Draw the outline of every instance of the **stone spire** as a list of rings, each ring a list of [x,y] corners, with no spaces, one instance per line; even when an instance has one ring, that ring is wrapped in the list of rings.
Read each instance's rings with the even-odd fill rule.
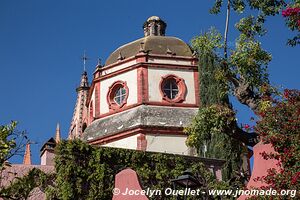
[[[87,112],[86,101],[88,96],[89,86],[87,73],[84,69],[84,71],[81,76],[80,86],[76,88],[77,96],[76,104],[74,110],[70,128],[69,133],[69,139],[77,138],[81,137],[84,130],[83,130],[87,123]]]
[[[27,143],[26,146],[24,157],[23,164],[26,165],[31,165],[31,156],[30,143]]]
[[[153,17],[149,17],[146,22],[145,22],[143,26],[144,34],[145,38],[147,36],[165,36],[165,32],[167,25],[165,22],[158,17],[156,16],[151,16]]]
[[[60,126],[58,122],[57,124],[55,136],[55,142],[58,143],[59,143],[61,139]]]
[[[87,78],[87,73],[85,70],[82,74],[80,84],[78,88],[75,90],[79,90],[89,88],[88,77]]]

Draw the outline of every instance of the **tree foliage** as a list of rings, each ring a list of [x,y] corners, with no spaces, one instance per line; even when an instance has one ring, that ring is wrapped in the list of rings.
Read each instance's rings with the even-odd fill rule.
[[[27,142],[29,142],[25,131],[18,131],[16,130],[17,122],[13,121],[10,124],[6,125],[0,125],[0,172],[2,172],[7,166],[11,166],[10,165],[8,160],[14,156],[22,155],[24,151],[24,148]],[[1,181],[1,176],[0,178],[0,183]],[[0,184],[0,188],[1,190],[1,186]]]
[[[200,106],[199,111],[189,127],[184,130],[188,137],[186,142],[188,146],[196,148],[199,156],[203,157],[223,159],[226,160],[222,173],[224,180],[231,180],[235,178],[237,174],[235,172],[240,171],[243,165],[243,155],[247,154],[247,149],[240,141],[229,136],[226,132],[236,126],[236,121],[235,114],[230,107],[228,96],[228,86],[223,81],[220,62],[216,54],[216,47],[222,47],[221,42],[222,37],[215,29],[211,29],[209,33],[206,33],[202,36],[193,38],[192,42],[192,48],[198,53],[198,66],[200,86]]]
[[[71,141],[64,141],[59,144],[56,150],[55,166],[56,172],[55,184],[47,189],[47,195],[49,199],[61,199],[65,200],[70,199],[111,199],[114,186],[114,177],[121,169],[130,168],[136,171],[139,176],[143,188],[159,189],[163,191],[164,189],[172,186],[171,180],[182,174],[184,170],[191,169],[194,174],[198,174],[198,177],[202,177],[205,183],[201,189],[229,187],[227,183],[221,182],[217,182],[213,174],[207,170],[205,166],[199,161],[185,157],[159,153],[154,153],[123,149],[91,146],[79,140],[73,140]],[[170,197],[163,196],[157,197],[157,196],[153,199],[173,199]]]
[[[297,33],[293,38],[288,40],[288,44],[292,46],[296,46],[296,45],[300,44],[300,1],[298,0],[293,0],[295,1],[291,1],[286,8],[282,11],[282,15],[285,19],[286,20],[286,24],[289,28],[292,31]]]
[[[257,17],[258,21],[262,22],[262,23],[266,21],[267,16],[275,16],[281,12],[283,17],[285,18],[287,27],[292,31],[296,33],[294,37],[288,40],[287,44],[294,46],[300,43],[300,0],[291,0],[287,1],[281,0],[226,0],[228,1],[222,0],[215,0],[215,3],[210,11],[212,14],[216,14],[220,13],[225,3],[229,4],[229,7],[238,13],[242,13],[246,10],[248,5],[251,10],[258,11]]]
[[[278,172],[274,169],[270,169],[267,176],[260,177],[256,180],[262,181],[268,184],[268,186],[263,188],[272,188],[280,192],[282,190],[295,190],[298,192],[296,198],[300,198],[300,122],[300,90],[284,90],[283,99],[278,100],[273,100],[273,105],[260,113],[261,119],[256,126],[257,132],[259,132],[263,142],[272,144],[277,154],[269,154],[263,153],[263,158],[268,159],[272,158],[278,160],[278,165],[281,169]]]
[[[185,131],[188,135],[188,138],[186,142],[188,146],[196,147],[199,156],[211,158],[215,158],[222,159],[226,160],[222,173],[224,180],[232,180],[237,178],[237,172],[244,171],[244,172],[248,170],[247,165],[243,167],[243,162],[247,161],[248,150],[240,141],[233,138],[224,133],[229,131],[236,123],[235,113],[232,110],[225,106],[217,105],[212,105],[210,106],[199,108],[199,112],[193,120],[190,126],[185,129]],[[243,182],[238,183],[243,185]]]
[[[194,38],[192,41],[193,48],[198,52],[199,58],[199,68],[202,64],[203,56],[214,55],[215,59],[219,66],[213,71],[214,75],[212,77],[222,90],[216,90],[220,98],[230,95],[235,96],[240,103],[246,105],[256,113],[264,106],[264,98],[269,97],[275,94],[275,90],[269,84],[267,67],[272,58],[270,53],[263,49],[257,37],[264,35],[266,31],[263,26],[267,16],[272,16],[278,14],[287,5],[282,1],[271,1],[267,0],[261,1],[255,1],[238,0],[230,1],[216,0],[210,13],[218,14],[226,2],[227,17],[224,37],[215,29],[210,30],[204,34]],[[234,25],[239,34],[236,40],[235,47],[228,52],[227,47],[227,41],[231,9],[239,13],[243,13],[248,5],[250,9],[259,11],[256,17],[252,14],[242,18]],[[236,138],[248,145],[254,145],[257,141],[257,133],[248,134],[235,124],[227,134]],[[224,55],[219,54],[221,49],[224,49]],[[199,119],[206,119],[204,117]]]
[[[24,145],[25,147],[26,140],[28,140],[25,132],[22,132],[16,131],[17,122],[13,121],[10,124],[6,125],[1,125],[0,128],[0,165],[2,171],[4,169],[6,164],[8,164],[8,160],[12,157],[16,155],[20,155],[23,151]]]
[[[29,198],[32,194],[32,191],[37,188],[44,190],[47,186],[48,188],[51,181],[52,179],[53,181],[53,175],[49,174],[45,174],[44,172],[39,169],[35,168],[34,168],[28,172],[25,176],[16,178],[16,180],[11,183],[11,184],[4,188],[0,191],[0,197],[4,199],[5,200],[25,200]]]
[[[226,14],[225,32],[223,37],[215,28],[199,36],[195,37],[192,41],[193,48],[198,52],[200,79],[200,86],[204,95],[202,95],[204,107],[200,108],[199,112],[190,127],[185,130],[188,135],[187,144],[191,146],[196,147],[202,156],[203,145],[214,138],[217,142],[211,144],[225,148],[221,136],[225,132],[228,136],[237,138],[246,144],[253,146],[258,140],[258,132],[248,133],[236,125],[235,114],[231,107],[219,101],[214,101],[215,95],[220,98],[232,95],[241,103],[253,110],[255,114],[264,112],[272,106],[271,99],[279,93],[269,84],[268,75],[268,66],[272,58],[271,54],[262,48],[259,38],[267,32],[264,26],[267,17],[276,15],[281,12],[286,19],[288,28],[299,33],[300,22],[299,17],[300,12],[299,1],[290,1],[289,4],[280,0],[276,1],[266,0],[216,0],[213,7],[210,12],[214,14],[219,14],[224,7]],[[231,10],[241,14],[249,8],[251,14],[244,16],[234,25],[239,34],[234,45],[228,52],[227,42]],[[214,55],[215,69],[205,68],[211,55]],[[208,87],[209,80],[204,79],[207,74],[213,83],[220,85],[216,87],[212,84]],[[289,39],[289,44],[295,45],[298,37],[295,37],[292,42]],[[221,155],[223,153],[211,149],[210,153]],[[212,100],[211,105],[207,106],[208,100]],[[232,149],[225,149],[226,153],[232,151]],[[214,89],[207,90],[209,87],[213,87]],[[206,98],[212,94],[212,98]],[[233,155],[229,160],[235,158]],[[207,72],[202,72],[203,68]],[[224,54],[219,53],[223,50]],[[206,63],[202,60],[206,59]],[[214,103],[219,105],[212,105]]]
[[[23,177],[16,177],[13,182],[9,185],[2,185],[2,179],[6,179],[8,177],[3,177],[3,172],[8,168],[12,166],[9,163],[9,159],[14,156],[23,155],[25,146],[29,141],[26,135],[26,131],[20,131],[16,130],[17,122],[14,121],[9,124],[0,126],[0,163],[1,167],[0,174],[1,174],[0,181],[0,197],[4,199],[26,199],[29,197],[30,193],[34,188],[42,186],[46,179],[46,175],[40,170],[35,168],[31,170]],[[9,176],[16,176],[12,173],[8,173]]]

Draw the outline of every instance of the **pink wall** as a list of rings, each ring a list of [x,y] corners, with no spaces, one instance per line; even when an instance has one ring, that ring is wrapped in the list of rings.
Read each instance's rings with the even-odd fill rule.
[[[254,181],[256,178],[264,176],[268,175],[267,171],[268,169],[275,168],[278,172],[279,168],[277,165],[278,161],[278,160],[273,159],[269,159],[267,160],[262,157],[261,153],[266,152],[267,154],[270,153],[276,153],[271,145],[272,144],[264,144],[260,142],[253,147],[254,159],[253,171],[251,175],[250,180],[247,185],[247,189],[255,188],[259,188],[266,185],[267,184],[260,181]],[[242,200],[246,199],[246,196],[241,196],[237,199]]]

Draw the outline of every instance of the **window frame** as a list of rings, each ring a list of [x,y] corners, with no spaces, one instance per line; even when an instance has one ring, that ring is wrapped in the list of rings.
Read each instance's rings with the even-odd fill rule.
[[[109,108],[109,110],[115,110],[119,109],[123,107],[127,104],[127,100],[129,95],[129,90],[126,82],[124,81],[119,81],[121,80],[114,82],[109,88],[107,95],[107,101]],[[121,89],[119,88],[124,88],[125,90],[125,97],[121,104],[118,104],[115,100],[117,90]]]
[[[174,103],[181,103],[185,101],[187,90],[184,79],[181,78],[173,74],[170,74],[163,76],[161,79],[159,87],[163,102]],[[169,80],[173,79],[177,85],[178,91],[177,95],[172,99],[167,96],[164,90],[164,87],[167,81],[171,81]]]

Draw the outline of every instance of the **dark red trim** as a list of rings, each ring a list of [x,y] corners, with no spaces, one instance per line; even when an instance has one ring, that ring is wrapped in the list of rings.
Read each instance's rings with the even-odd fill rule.
[[[149,99],[148,81],[148,70],[146,66],[142,66],[137,69],[137,93],[138,103],[142,104],[148,101]]]
[[[138,103],[142,103],[143,101],[143,94],[144,82],[143,78],[144,79],[143,71],[142,68],[138,68],[137,71],[137,101]]]
[[[169,74],[162,77],[159,85],[159,90],[162,97],[162,101],[164,102],[173,103],[182,103],[185,99],[187,91],[185,83],[183,79],[173,74]],[[164,93],[163,88],[164,84],[168,81],[170,81],[168,80],[172,79],[175,81],[178,88],[178,92],[177,96],[173,99],[168,98],[166,94]]]
[[[193,70],[197,70],[197,66],[193,65],[184,65],[168,64],[164,64],[160,63],[162,64],[154,63],[148,63],[148,66],[152,68],[156,68],[171,69],[178,69]]]
[[[86,102],[86,106],[88,107],[90,103],[93,90],[94,90],[95,83],[96,81],[95,82],[93,81],[88,92],[88,94]]]
[[[197,63],[198,59],[194,57],[179,56],[173,55],[172,56],[168,55],[154,54],[149,54],[149,58],[162,58],[172,60],[187,60],[195,63],[196,61]]]
[[[142,132],[142,129],[140,128],[135,128],[137,129],[129,130],[124,132],[111,135],[105,136],[101,138],[97,138],[92,140],[89,140],[88,143],[92,145],[98,145],[105,144],[126,138],[137,134]]]
[[[143,101],[142,103],[148,102],[149,100],[149,80],[148,73],[148,69],[147,67],[143,67],[144,82],[142,83],[144,84],[143,87],[143,94],[142,92],[143,97]]]
[[[123,107],[127,104],[127,100],[129,95],[129,89],[126,82],[122,81],[118,80],[120,81],[116,81],[110,86],[106,97],[107,97],[107,101],[109,108],[110,111],[114,111],[119,109]],[[126,90],[126,95],[124,101],[120,104],[116,103],[114,99],[116,91],[122,87]]]
[[[94,118],[93,114],[94,115],[93,101],[91,101],[89,105],[89,123],[91,124],[93,122]]]
[[[137,138],[137,150],[146,151],[147,147],[147,142],[145,134],[140,134]]]
[[[172,60],[187,60],[191,61],[191,63],[197,64],[198,59],[194,57],[176,56],[171,56],[171,57],[167,55],[153,54],[145,54],[141,53],[127,58],[118,62],[113,63],[109,65],[105,66],[99,70],[105,70],[116,66],[133,60],[143,57],[148,58],[162,58]]]
[[[184,69],[193,71],[197,71],[197,66],[195,65],[185,65],[167,64],[163,64],[149,63],[143,62],[145,63],[138,63],[121,69],[110,73],[105,75],[101,75],[100,77],[93,80],[93,82],[95,82],[101,80],[107,79],[115,76],[129,71],[137,68],[141,66],[147,66],[153,68],[173,69]]]
[[[199,73],[198,71],[194,71],[194,80],[195,96],[195,101],[197,106],[199,107],[200,105],[200,91],[199,87],[200,89],[199,85],[200,87],[199,83],[200,85],[199,78]]]
[[[95,117],[98,117],[100,114],[100,82],[97,82],[95,88]]]
[[[91,140],[88,141],[89,144],[96,145],[101,145],[109,143],[123,139],[137,134],[141,134],[148,135],[146,134],[155,135],[177,135],[186,136],[186,134],[184,134],[183,129],[182,127],[136,127],[132,129],[122,132],[117,133],[110,135],[105,136]]]
[[[136,60],[136,56],[132,56],[132,57],[125,58],[124,60],[120,60],[120,61],[113,63],[109,65],[107,65],[103,67],[99,70],[100,72],[104,70],[110,69],[116,66],[129,62],[133,60]],[[140,57],[139,55],[138,57]]]
[[[146,58],[148,57],[147,54],[144,53],[140,53],[135,56],[137,63],[143,62],[147,62],[148,59]]]
[[[140,62],[127,67],[116,71],[106,75],[102,75],[94,79],[90,88],[88,97],[87,101],[87,105],[89,105],[91,98],[92,93],[95,87],[95,85],[99,84],[99,93],[101,93],[100,85],[100,81],[107,79],[126,72],[137,68],[137,79],[138,83],[137,88],[138,95],[137,93],[138,103],[130,105],[123,104],[120,108],[110,109],[108,113],[101,114],[99,109],[99,115],[94,116],[97,118],[100,118],[124,111],[140,105],[145,104],[161,106],[189,107],[195,108],[199,106],[198,97],[195,104],[187,104],[180,102],[149,102],[148,73],[148,67],[155,68],[179,69],[191,70],[194,74],[195,77],[198,69],[196,65],[183,65],[167,64],[147,63],[147,58],[150,57],[164,58],[172,60],[176,59],[180,59],[191,60],[196,64],[197,59],[193,58],[172,56],[172,57],[167,56],[155,55],[147,55],[142,53],[130,58],[128,58],[117,63],[97,69],[98,72],[111,68],[118,65],[135,59]],[[199,84],[196,88],[196,80],[195,82],[195,89],[199,88]],[[199,94],[199,90],[194,92]],[[104,93],[100,95],[105,95]]]

